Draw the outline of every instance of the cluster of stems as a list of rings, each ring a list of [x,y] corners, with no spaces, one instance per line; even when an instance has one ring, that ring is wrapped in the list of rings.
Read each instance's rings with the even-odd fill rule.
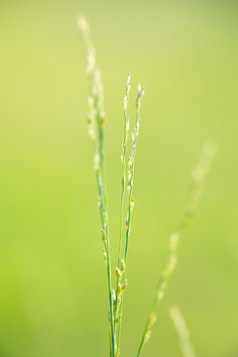
[[[111,273],[110,242],[109,234],[108,211],[106,184],[106,177],[104,155],[104,131],[105,117],[104,106],[103,89],[100,70],[97,66],[95,56],[95,50],[90,37],[90,29],[85,19],[83,17],[78,20],[78,25],[81,32],[85,50],[86,66],[86,70],[89,82],[89,98],[88,96],[89,111],[87,115],[88,130],[93,146],[93,163],[96,176],[98,195],[98,203],[101,225],[101,232],[103,244],[103,253],[106,265],[109,300],[110,332],[110,347],[113,357],[115,356],[114,350],[115,352],[114,327],[115,329],[114,318]]]
[[[106,181],[105,161],[104,154],[104,129],[105,119],[103,89],[101,77],[101,73],[96,63],[95,50],[90,37],[90,29],[84,17],[81,17],[78,22],[79,27],[82,37],[85,50],[86,68],[89,84],[89,95],[88,99],[89,109],[87,116],[88,129],[93,145],[93,165],[96,177],[98,193],[98,203],[101,225],[101,233],[103,244],[103,254],[106,265],[108,287],[109,305],[109,311],[108,315],[109,321],[110,353],[110,357],[118,357],[120,353],[120,343],[123,303],[123,295],[127,285],[127,268],[128,252],[131,228],[132,213],[134,205],[133,191],[135,167],[136,149],[139,132],[141,100],[144,94],[144,87],[138,86],[138,92],[136,102],[136,112],[135,125],[132,131],[132,145],[131,152],[127,162],[127,148],[129,133],[130,122],[127,114],[128,102],[131,85],[131,73],[129,73],[126,83],[126,90],[123,102],[124,124],[124,131],[121,160],[122,164],[122,178],[121,183],[122,189],[120,207],[120,225],[118,255],[117,266],[115,270],[116,276],[116,285],[114,290],[112,286],[110,246]],[[168,285],[171,276],[176,268],[178,245],[181,236],[185,229],[189,225],[196,215],[198,204],[212,160],[216,151],[216,146],[214,142],[210,141],[205,146],[198,163],[192,174],[191,184],[184,213],[181,220],[172,234],[169,239],[169,247],[167,260],[157,284],[155,295],[144,329],[137,354],[137,357],[141,355],[142,349],[150,337],[152,327],[156,320],[155,310],[158,302],[162,300]],[[124,218],[125,198],[126,193],[128,197],[128,204]],[[123,244],[123,234],[125,230],[124,252],[122,248]],[[191,353],[188,357],[194,357]]]
[[[123,294],[127,286],[126,269],[129,242],[131,227],[131,220],[134,203],[133,193],[136,147],[139,131],[141,99],[144,93],[144,89],[138,84],[138,93],[136,101],[136,115],[135,126],[132,135],[132,149],[127,166],[126,163],[126,158],[129,129],[129,119],[127,115],[128,102],[131,85],[131,73],[129,73],[126,83],[126,93],[123,101],[124,123],[124,132],[121,161],[122,161],[122,188],[120,210],[120,226],[118,256],[118,265],[115,270],[116,276],[116,289],[112,289],[111,269],[110,246],[107,197],[105,164],[104,153],[104,130],[105,118],[103,94],[103,89],[100,71],[96,63],[95,50],[90,37],[90,29],[85,19],[81,17],[78,22],[78,24],[82,37],[85,50],[86,66],[86,70],[89,82],[89,96],[88,100],[89,106],[89,111],[87,114],[88,130],[93,144],[94,157],[93,161],[97,184],[98,192],[98,204],[100,215],[103,246],[103,253],[107,271],[108,288],[109,298],[109,314],[108,314],[110,325],[109,329],[110,337],[110,357],[118,357],[120,352],[120,341],[123,299]],[[128,209],[125,221],[125,250],[122,259],[122,245],[124,213],[124,200],[126,192],[128,195]],[[128,167],[128,174],[126,177],[126,166]]]

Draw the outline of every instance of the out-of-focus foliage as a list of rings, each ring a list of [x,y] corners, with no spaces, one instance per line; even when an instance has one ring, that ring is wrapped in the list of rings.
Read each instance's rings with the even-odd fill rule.
[[[77,15],[83,12],[90,21],[98,59],[103,75],[107,118],[106,139],[106,160],[108,177],[110,225],[114,267],[119,235],[121,165],[120,160],[123,129],[123,99],[125,77],[131,68],[134,81],[129,106],[129,113],[132,121],[138,79],[147,86],[143,105],[140,137],[138,143],[134,193],[136,198],[130,245],[128,273],[128,289],[125,296],[125,310],[122,334],[122,357],[135,355],[158,277],[167,254],[168,237],[180,217],[190,178],[190,174],[203,144],[208,137],[215,137],[219,144],[219,151],[210,174],[196,222],[186,234],[180,247],[178,267],[169,287],[165,299],[158,310],[158,318],[149,344],[145,347],[144,356],[174,356],[180,354],[176,336],[168,314],[168,305],[174,303],[181,307],[191,332],[193,342],[199,356],[208,357],[234,357],[238,355],[237,326],[238,314],[237,310],[238,288],[237,284],[238,256],[237,225],[238,171],[236,163],[238,120],[237,94],[238,90],[238,9],[235,1],[103,1],[40,1],[0,1],[0,165],[0,357],[47,357],[106,356],[108,337],[106,278],[100,234],[96,188],[91,162],[92,152],[85,121],[87,106],[87,83],[84,68],[83,53],[77,27]]]

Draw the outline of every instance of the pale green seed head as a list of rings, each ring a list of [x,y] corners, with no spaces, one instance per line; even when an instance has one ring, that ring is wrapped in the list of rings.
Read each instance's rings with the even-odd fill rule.
[[[145,335],[144,339],[144,343],[146,343],[149,339],[151,335],[151,330],[147,331],[147,333]]]
[[[119,281],[120,281],[122,273],[121,274],[120,268],[119,270],[117,266],[115,270],[116,272],[116,276],[118,280]]]

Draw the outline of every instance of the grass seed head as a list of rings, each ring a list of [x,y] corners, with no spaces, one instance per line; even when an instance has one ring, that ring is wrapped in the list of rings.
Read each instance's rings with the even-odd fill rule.
[[[118,325],[120,323],[122,316],[122,312],[115,320],[116,325]]]
[[[148,330],[144,337],[144,343],[146,343],[149,339],[151,335],[151,330]]]
[[[119,270],[117,266],[115,270],[116,272],[116,276],[119,282],[121,279],[122,274],[120,270],[120,268]]]
[[[121,259],[121,263],[120,268],[121,273],[123,273],[124,272],[126,268],[124,259]]]
[[[122,292],[124,292],[127,286],[127,280],[126,278],[122,285]]]

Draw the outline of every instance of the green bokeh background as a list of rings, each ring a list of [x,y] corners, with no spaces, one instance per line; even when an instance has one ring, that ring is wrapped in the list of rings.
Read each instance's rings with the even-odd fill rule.
[[[92,167],[92,152],[84,117],[87,110],[87,83],[84,67],[83,52],[76,24],[77,14],[84,13],[90,21],[98,59],[103,75],[107,116],[106,139],[106,154],[113,263],[115,267],[118,239],[121,165],[120,161],[123,126],[122,101],[127,73],[132,70],[134,85],[130,99],[130,116],[133,120],[137,81],[146,85],[146,94],[143,100],[141,129],[137,153],[135,188],[135,205],[129,255],[128,276],[129,282],[125,303],[121,356],[127,357],[135,355],[157,279],[166,257],[168,237],[180,217],[192,169],[207,138],[215,136],[220,146],[203,197],[198,218],[181,241],[178,267],[172,279],[165,298],[158,309],[158,319],[150,341],[144,351],[144,356],[181,356],[176,335],[168,314],[169,305],[178,304],[190,328],[193,342],[200,357],[238,357],[238,283],[237,199],[238,195],[237,143],[238,119],[238,5],[237,1],[145,1],[91,1],[54,1],[0,0],[0,165],[0,357],[55,357],[108,356],[107,286],[96,200],[96,185]]]

